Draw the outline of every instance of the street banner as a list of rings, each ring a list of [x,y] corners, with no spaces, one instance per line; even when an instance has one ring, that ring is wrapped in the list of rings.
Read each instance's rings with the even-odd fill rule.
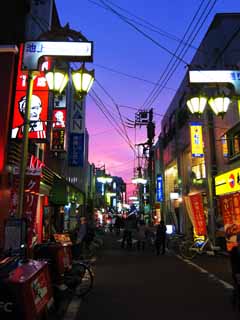
[[[226,239],[227,250],[230,251],[233,247],[237,245],[237,235],[240,231],[240,193],[233,193],[235,194],[230,194],[222,195],[220,198],[220,203],[221,211],[223,218],[225,235]]]
[[[204,211],[203,202],[201,193],[195,193],[197,194],[193,194],[189,195],[189,198],[192,211],[194,219],[195,224],[194,227],[197,235],[204,235],[204,237],[207,233],[206,225],[206,221]]]
[[[199,236],[206,236],[207,232],[206,225],[206,221],[205,217],[204,212],[202,197],[200,193],[196,193],[188,196],[184,196],[184,199],[188,214],[194,228],[195,233]]]

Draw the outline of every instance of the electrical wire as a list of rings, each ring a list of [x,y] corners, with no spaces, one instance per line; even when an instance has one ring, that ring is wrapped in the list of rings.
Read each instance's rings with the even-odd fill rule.
[[[122,11],[127,13],[131,16],[135,17],[137,20],[131,19],[125,16],[125,18],[132,22],[145,28],[151,31],[159,34],[171,40],[178,41],[176,42],[181,42],[183,41],[175,35],[168,32],[154,25],[141,17],[138,16],[114,3],[112,1],[106,0],[105,0],[114,6]],[[91,0],[87,0],[90,2],[104,9],[108,9],[105,6],[101,5],[95,1]],[[195,47],[191,45],[191,46],[194,50],[198,50],[199,49]],[[138,19],[146,24],[142,24],[137,21]],[[183,42],[183,43],[187,45],[188,44],[187,42]]]
[[[177,60],[174,61],[174,57],[172,57],[162,73],[158,81],[158,87],[156,86],[151,92],[143,104],[143,107],[147,105],[150,107],[157,98],[161,92],[162,92],[163,88],[171,78],[179,65],[178,63],[176,67]],[[201,13],[201,15],[198,19],[193,28],[193,29],[187,39],[187,41],[189,41],[191,37],[193,32],[195,31],[195,34],[194,39],[191,40],[191,44],[193,42],[200,30],[203,24],[213,8],[216,2],[216,0],[215,0],[213,4],[203,21],[197,29],[196,28],[199,24],[203,16]],[[188,33],[197,17],[197,16],[201,10],[204,3],[204,0],[202,0],[186,30],[184,34],[183,39],[185,39],[186,38]],[[186,49],[184,53],[182,53],[186,46],[185,46],[181,49],[180,53],[183,57],[186,55],[187,51]],[[211,0],[209,0],[207,4],[203,9],[204,13],[206,11],[211,2]],[[180,48],[181,45],[179,44],[174,52],[177,53]],[[162,81],[162,84],[159,83]]]
[[[119,126],[115,119],[112,115],[108,110],[101,99],[92,88],[91,92],[93,93],[89,93],[90,96],[95,103],[96,105],[104,115],[110,123],[119,134],[125,141],[130,147],[134,152],[135,152],[134,146],[133,148],[132,144],[129,144],[128,138],[127,140],[121,127],[119,127]]]
[[[98,84],[100,87],[104,92],[111,100],[115,106],[119,115],[121,123],[122,123],[123,130],[129,143],[129,145],[133,145],[129,137],[126,127],[125,123],[124,123],[122,115],[118,106],[112,97],[108,92],[99,82],[99,81],[96,80]]]
[[[107,7],[110,11],[116,15],[122,20],[145,37],[163,50],[183,63],[187,66],[188,64],[188,62],[183,59],[167,48],[160,44],[160,43],[137,27],[131,22],[126,19],[126,17],[125,17],[119,13],[103,0],[98,0]]]

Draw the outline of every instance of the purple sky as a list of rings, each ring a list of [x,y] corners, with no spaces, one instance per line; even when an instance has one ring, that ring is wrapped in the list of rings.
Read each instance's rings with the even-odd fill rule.
[[[195,51],[207,30],[215,14],[223,12],[240,12],[240,0],[221,0],[215,1],[203,0],[174,0],[170,1],[150,0],[103,0],[122,16],[129,21],[130,25],[122,20],[108,9],[104,8],[104,4],[99,0],[56,0],[56,4],[62,26],[69,22],[71,28],[81,32],[90,40],[94,42],[94,63],[85,65],[89,69],[94,68],[96,80],[87,99],[86,123],[90,135],[89,160],[99,166],[104,163],[109,174],[122,176],[126,182],[130,182],[133,175],[133,167],[137,165],[134,161],[134,153],[127,143],[119,134],[95,103],[92,97],[97,95],[103,103],[110,114],[121,125],[116,105],[119,105],[122,116],[133,120],[136,110],[130,108],[153,108],[156,125],[156,137],[159,133],[161,117],[169,104],[186,71],[185,62],[189,63]],[[154,87],[154,83],[162,83],[161,77],[172,57],[169,51],[173,53],[176,49],[193,19],[195,19],[187,34],[191,45],[179,66],[162,91],[153,98],[150,104],[146,104]],[[133,144],[146,141],[146,128],[140,129],[126,129]],[[195,37],[195,33],[202,23],[202,27]],[[116,73],[105,68],[114,69]]]

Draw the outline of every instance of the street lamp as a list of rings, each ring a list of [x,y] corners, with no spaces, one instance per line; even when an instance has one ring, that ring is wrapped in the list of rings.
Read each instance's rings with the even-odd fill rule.
[[[45,72],[45,77],[50,91],[61,94],[62,92],[65,88],[69,79],[68,74],[68,73],[63,70],[57,69],[54,68],[52,71],[49,71]]]
[[[223,95],[220,95],[216,97],[212,97],[208,99],[206,96],[200,95],[198,96],[194,96],[189,98],[186,103],[191,113],[201,115],[204,111],[207,104],[207,102],[210,106],[212,110],[217,116],[219,115],[223,118],[228,109],[229,106],[231,102],[230,98]]]
[[[209,121],[212,121],[212,116],[208,110],[206,117],[207,121],[206,132],[206,150],[208,150],[206,161],[207,163],[207,173],[208,191],[208,195],[210,223],[210,231],[213,242],[215,242],[215,234],[214,207],[215,209],[214,199],[215,191],[213,183],[213,173],[212,165],[216,160],[214,143],[215,145],[213,127],[209,127]],[[230,98],[223,95],[222,93],[217,96],[208,98],[207,96],[201,94],[198,96],[192,96],[188,99],[186,103],[189,109],[192,114],[196,114],[199,116],[203,113],[207,104],[209,105],[216,116],[220,116],[223,118],[226,113],[231,102]]]
[[[72,71],[72,78],[76,92],[80,94],[80,97],[82,97],[88,93],[92,86],[94,79],[94,70],[89,71],[86,69],[84,64],[82,64],[80,68],[78,70],[74,71]]]
[[[94,80],[94,70],[89,71],[86,69],[84,64],[82,64],[80,68],[76,71],[72,71],[72,78],[75,89],[78,94],[79,92],[80,98],[81,98],[87,94],[91,88],[93,84]],[[45,74],[45,77],[47,81],[48,85],[50,91],[61,94],[61,93],[64,89],[66,86],[69,79],[67,72],[63,71],[64,70],[56,69],[55,68],[51,71],[47,71]]]

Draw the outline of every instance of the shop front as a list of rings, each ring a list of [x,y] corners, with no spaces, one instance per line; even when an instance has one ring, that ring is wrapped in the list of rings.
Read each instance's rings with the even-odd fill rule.
[[[215,176],[215,191],[217,198],[218,207],[221,214],[221,220],[216,223],[222,223],[225,237],[226,241],[227,250],[230,251],[233,247],[237,245],[237,236],[240,232],[240,167]]]

